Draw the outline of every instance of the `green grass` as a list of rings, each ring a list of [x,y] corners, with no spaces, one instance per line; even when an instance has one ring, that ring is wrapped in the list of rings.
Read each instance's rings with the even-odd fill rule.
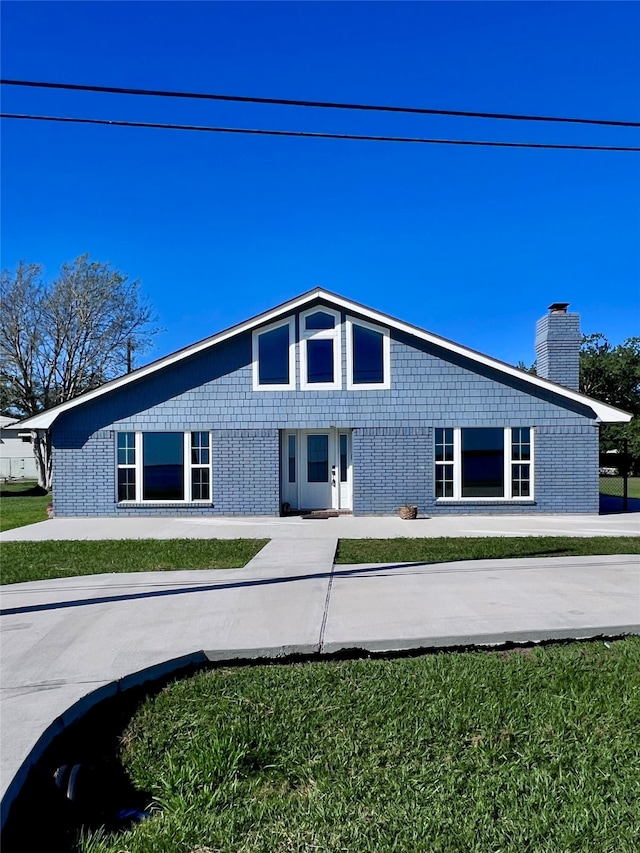
[[[155,808],[152,817],[119,836],[91,835],[79,846],[84,853],[317,853],[396,851],[400,853],[636,853],[640,820],[640,777],[638,759],[640,732],[640,638],[614,642],[565,645],[503,653],[438,654],[419,658],[220,669],[175,683],[140,707],[122,738],[122,760],[135,785],[152,793]]]
[[[3,542],[1,552],[0,583],[4,584],[69,576],[113,572],[162,571],[177,569],[206,569],[243,567],[269,540],[177,540],[132,540]],[[441,562],[470,559],[640,553],[640,537],[599,537],[587,538],[553,537],[500,538],[486,537],[480,538],[389,539],[339,540],[337,562],[342,564],[386,562]]]
[[[0,531],[8,530],[48,519],[47,518],[46,506],[51,502],[51,494],[38,494],[37,480],[19,480],[0,485]]]
[[[485,537],[453,538],[341,539],[338,548],[336,562],[343,564],[390,562],[443,562],[461,560],[524,557],[571,556],[640,553],[640,537],[547,537]]]
[[[601,477],[599,481],[599,490],[601,494],[605,494],[622,497],[622,488],[623,490],[622,478],[616,477]],[[633,498],[640,499],[640,477],[630,477],[628,481],[628,497]]]
[[[0,573],[0,583],[5,584],[61,577],[116,572],[165,571],[175,569],[214,569],[243,567],[269,540],[176,539],[172,540],[130,540],[3,542],[1,550],[2,566]]]

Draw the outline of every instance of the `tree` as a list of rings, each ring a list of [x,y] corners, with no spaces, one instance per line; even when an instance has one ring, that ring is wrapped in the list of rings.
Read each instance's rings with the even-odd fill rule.
[[[20,418],[31,416],[94,388],[131,368],[132,353],[142,353],[150,347],[152,336],[159,330],[153,327],[153,310],[141,294],[139,280],[132,281],[109,264],[89,260],[89,255],[83,255],[71,263],[65,263],[54,281],[43,282],[41,265],[21,261],[15,272],[3,270],[1,276],[0,303],[0,408],[3,413]],[[39,430],[32,433],[40,487],[51,489],[51,462],[50,441],[47,432]]]
[[[584,336],[580,356],[580,389],[583,393],[632,413],[634,417],[630,423],[606,425],[601,434],[603,450],[615,449],[621,451],[624,438],[628,443],[628,449],[631,459],[631,469],[635,472],[640,472],[640,337],[631,337],[613,348],[603,333],[595,333]]]

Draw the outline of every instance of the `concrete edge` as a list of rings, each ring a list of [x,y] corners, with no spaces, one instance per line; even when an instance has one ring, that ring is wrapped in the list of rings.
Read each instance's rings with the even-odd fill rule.
[[[0,831],[4,828],[12,806],[27,779],[31,769],[35,766],[51,743],[72,724],[80,719],[90,710],[102,702],[135,687],[155,681],[186,668],[207,663],[207,658],[201,650],[191,654],[168,660],[125,676],[118,680],[106,683],[83,696],[60,715],[44,730],[8,785],[0,803]]]
[[[317,642],[312,644],[295,644],[271,647],[243,648],[227,650],[204,650],[203,653],[208,662],[215,663],[233,662],[237,663],[246,661],[259,664],[263,661],[269,661],[298,656],[304,658],[319,656],[323,652]]]
[[[409,638],[398,638],[391,640],[366,640],[343,642],[338,641],[325,643],[320,654],[335,655],[341,652],[360,650],[373,653],[388,653],[412,651],[418,654],[435,650],[484,648],[489,647],[493,648],[508,645],[526,645],[568,640],[578,641],[598,639],[619,639],[627,636],[640,635],[640,624],[626,625],[562,628],[543,631],[539,630],[499,632],[492,634],[444,635],[439,637]]]

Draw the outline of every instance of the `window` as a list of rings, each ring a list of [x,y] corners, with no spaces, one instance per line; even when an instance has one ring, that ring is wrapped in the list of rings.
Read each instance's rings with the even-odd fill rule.
[[[253,384],[254,390],[295,390],[295,329],[294,318],[292,317],[282,322],[275,323],[253,332],[252,342],[253,346]]]
[[[436,489],[436,498],[454,497],[453,487],[454,479],[454,431],[450,428],[445,429],[436,429],[435,457],[436,463],[435,473]]]
[[[339,475],[341,483],[346,483],[348,480],[348,436],[345,434],[340,434],[339,439]]]
[[[296,436],[291,433],[288,437],[288,483],[296,483]]]
[[[347,317],[347,388],[352,389],[390,389],[390,339],[389,330],[363,321]]]
[[[337,390],[342,387],[340,317],[339,313],[327,308],[314,308],[300,314],[300,387],[304,390]]]
[[[136,472],[135,433],[131,432],[118,434],[117,455],[117,462],[118,466],[117,475],[118,501],[132,500],[136,500]]]
[[[462,497],[488,498],[493,497],[504,497],[504,429],[461,429]]]
[[[143,433],[143,501],[184,501],[184,441],[182,433]]]
[[[329,460],[328,435],[312,435],[307,435],[307,479],[308,483],[327,483],[329,480]]]
[[[533,495],[532,461],[533,433],[529,427],[511,428],[436,428],[435,433],[434,462],[435,466],[435,495],[437,499],[485,500],[498,499],[508,500],[531,499]]]
[[[511,433],[511,465],[512,497],[530,497],[531,491],[531,432],[529,428],[512,428]]]
[[[191,432],[191,499],[194,501],[210,499],[210,437],[208,432]]]
[[[206,431],[191,432],[131,432],[119,433],[117,437],[117,497],[119,502],[202,502],[211,500],[211,456],[210,433]]]

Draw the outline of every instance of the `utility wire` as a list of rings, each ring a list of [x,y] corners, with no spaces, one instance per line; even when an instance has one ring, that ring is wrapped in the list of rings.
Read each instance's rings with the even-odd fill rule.
[[[0,118],[37,121],[41,121],[146,128],[203,132],[298,137],[366,141],[495,147],[578,150],[633,152],[640,152],[640,147],[583,145],[511,142],[384,136],[314,132],[223,127],[124,121],[99,119],[0,113]]]
[[[366,104],[258,97],[131,88],[125,87],[113,87],[64,83],[7,79],[0,79],[0,84],[26,87],[147,96],[209,100],[259,104],[281,105],[316,108],[389,112],[506,120],[571,123],[625,127],[640,127],[640,122],[582,118],[480,112]]]

